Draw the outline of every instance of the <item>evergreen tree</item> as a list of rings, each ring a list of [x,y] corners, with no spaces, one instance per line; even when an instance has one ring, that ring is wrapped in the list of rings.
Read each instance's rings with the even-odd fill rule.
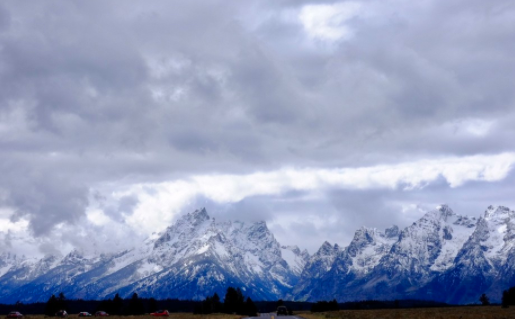
[[[481,304],[485,306],[485,305],[489,305],[490,303],[489,298],[487,297],[485,293],[484,293],[480,296],[479,300],[481,303]]]
[[[215,313],[220,313],[222,310],[222,305],[220,301],[220,298],[216,292],[215,292],[212,298],[212,311]]]
[[[196,303],[194,306],[193,310],[193,314],[203,314],[202,311],[203,311],[202,307],[202,303]]]
[[[148,307],[149,313],[150,313],[154,312],[158,310],[158,306],[157,302],[155,298],[150,298],[148,303]]]
[[[224,301],[223,309],[224,307],[224,312],[230,314],[235,313],[237,312],[238,304],[238,295],[235,288],[231,287],[230,286],[227,290]]]
[[[194,313],[197,314],[203,314],[220,313],[222,310],[222,305],[220,301],[220,299],[217,293],[213,293],[215,294],[211,297],[206,297],[206,299],[194,307]]]
[[[315,304],[312,305],[311,312],[318,312],[333,311],[337,311],[339,310],[339,306],[336,300],[334,298],[333,300],[329,302],[325,301],[320,301]]]
[[[62,310],[66,310],[67,308],[66,298],[65,297],[63,292],[60,292],[57,298],[57,304],[58,310],[56,311]]]
[[[256,316],[257,316],[257,310],[258,310],[256,306],[250,297],[247,297],[247,299],[245,303],[245,307],[244,315],[251,316],[251,317]]]
[[[236,288],[230,287],[227,290],[226,295],[224,300],[224,304],[223,308],[225,313],[233,314],[244,314],[244,310],[245,306],[244,298],[240,288],[234,289]]]
[[[210,297],[206,297],[202,304],[202,313],[205,314],[211,314],[213,312],[212,309],[212,298]]]
[[[504,290],[502,296],[502,308],[508,308],[509,306],[509,295],[508,290]]]
[[[104,311],[108,313],[109,314],[113,313],[113,300],[111,299],[108,299],[101,301],[97,306],[95,311]]]
[[[45,315],[50,316],[54,316],[57,311],[59,310],[59,306],[57,298],[56,299],[55,295],[52,295],[47,302],[45,308]]]
[[[503,306],[507,307],[511,305],[515,305],[515,286],[514,286],[503,292],[502,302]]]
[[[330,303],[329,301],[328,309],[329,308],[328,310],[331,311],[337,311],[339,310],[339,306],[336,300],[337,299],[333,299]]]
[[[240,288],[237,288],[237,311],[235,311],[239,314],[244,314],[245,312],[245,300],[242,292]]]
[[[112,303],[112,307],[111,312],[110,314],[119,315],[123,312],[121,312],[123,305],[123,299],[118,295],[120,294],[116,293],[113,299]]]
[[[129,301],[129,314],[134,315],[139,315],[144,314],[145,311],[144,306],[142,302],[139,298],[137,293],[134,293]]]

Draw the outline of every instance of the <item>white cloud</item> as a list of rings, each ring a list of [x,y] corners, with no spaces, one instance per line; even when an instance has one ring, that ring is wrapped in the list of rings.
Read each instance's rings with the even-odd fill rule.
[[[328,5],[307,5],[302,8],[299,15],[299,18],[305,30],[310,37],[325,40],[334,41],[348,38],[352,36],[352,30],[344,23],[357,15],[360,10],[361,6],[359,3],[353,2],[347,2]]]
[[[13,231],[14,232],[26,231],[28,228],[29,221],[25,219],[21,219],[14,221],[11,220],[10,217],[13,213],[13,211],[9,209],[5,208],[0,208],[0,233],[3,232]]]
[[[499,181],[505,178],[515,163],[515,153],[504,153],[497,155],[484,155],[423,160],[393,165],[380,165],[371,167],[328,169],[307,168],[303,169],[288,168],[267,172],[261,172],[244,175],[223,174],[194,176],[188,179],[155,184],[148,184],[132,186],[122,193],[117,193],[116,196],[138,196],[139,203],[134,212],[128,219],[128,224],[143,233],[160,230],[168,225],[176,214],[199,195],[218,203],[234,203],[251,196],[280,195],[290,191],[299,191],[316,192],[336,188],[354,190],[381,189],[401,189],[407,191],[422,188],[442,178],[446,180],[450,187],[455,188],[471,181],[483,181],[490,182]]]
[[[487,135],[495,122],[494,121],[490,121],[478,119],[468,119],[459,123],[461,129],[469,134],[480,137],[485,136]]]
[[[495,126],[497,122],[496,120],[485,119],[475,118],[463,118],[460,119],[449,121],[442,124],[439,127],[440,134],[444,134],[448,136],[452,136],[453,135],[463,137],[481,138],[489,135]]]

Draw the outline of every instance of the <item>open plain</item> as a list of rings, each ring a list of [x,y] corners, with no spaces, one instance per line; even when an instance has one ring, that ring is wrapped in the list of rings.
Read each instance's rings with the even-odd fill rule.
[[[515,307],[505,308],[498,306],[465,306],[461,307],[429,308],[395,309],[365,310],[344,310],[329,312],[314,313],[308,312],[302,312],[294,313],[295,317],[307,319],[515,319]],[[246,317],[240,315],[216,314],[170,313],[169,319],[240,319]],[[154,318],[147,314],[146,315],[128,316],[109,316],[109,319],[137,319]],[[44,319],[49,317],[42,315],[26,315],[23,319]],[[70,314],[68,318],[74,318],[77,314]],[[282,318],[271,314],[275,319]]]
[[[511,318],[515,319],[515,307],[505,308],[498,306],[465,306],[461,307],[429,308],[393,309],[371,310],[344,310],[332,312],[314,313],[300,313],[296,315],[308,319],[506,319]]]

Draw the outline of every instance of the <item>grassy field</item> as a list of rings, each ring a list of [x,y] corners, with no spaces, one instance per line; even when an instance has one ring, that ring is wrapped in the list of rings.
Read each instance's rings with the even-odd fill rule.
[[[170,313],[170,317],[163,317],[170,319],[239,319],[243,317],[239,315],[219,314],[197,315],[190,313]],[[136,316],[110,316],[106,318],[111,319],[132,319],[130,318],[139,319],[145,319],[156,318],[149,315],[140,315]],[[25,315],[23,319],[42,319],[46,318],[48,319],[56,317],[48,317],[44,315]],[[69,319],[74,318],[78,318],[76,314],[70,314],[68,317]],[[93,319],[98,317],[89,317]]]
[[[397,309],[371,310],[344,310],[332,312],[318,313],[300,313],[297,315],[307,319],[430,319],[515,319],[515,307],[504,309],[499,306],[476,306],[472,307],[458,307],[436,308]]]
[[[295,315],[306,319],[431,319],[515,319],[515,307],[504,309],[499,306],[490,306],[486,307],[478,306],[476,307],[459,307],[437,308],[396,309],[372,310],[344,310],[332,312],[318,313],[307,312],[295,313]],[[171,313],[168,319],[240,319],[244,317],[239,315],[218,314],[200,315],[195,315],[191,313]],[[137,319],[154,318],[148,315],[143,315],[139,316],[110,316],[109,319]],[[39,319],[50,318],[43,315],[26,315],[23,319]],[[76,318],[76,314],[71,314],[68,318]]]

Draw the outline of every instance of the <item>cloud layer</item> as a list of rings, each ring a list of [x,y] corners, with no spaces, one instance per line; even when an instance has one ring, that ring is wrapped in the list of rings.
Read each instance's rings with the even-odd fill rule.
[[[142,231],[135,223],[144,223],[146,232],[160,221],[172,221],[178,213],[206,203],[219,218],[262,219],[286,231],[324,232],[326,239],[345,240],[356,227],[376,221],[378,216],[389,216],[392,222],[406,223],[430,205],[447,202],[476,215],[489,204],[512,204],[511,188],[514,145],[515,95],[513,90],[515,27],[515,9],[510,1],[384,1],[193,1],[178,3],[158,1],[143,5],[124,2],[49,1],[30,5],[11,0],[0,4],[0,216],[4,224],[0,234],[15,243],[17,238],[25,238],[45,252],[62,244],[61,250],[87,246],[93,236],[111,228],[113,236],[97,239],[113,242]],[[314,248],[322,238],[310,234]],[[292,216],[302,216],[302,221],[293,226]],[[5,251],[19,244],[6,245]]]

